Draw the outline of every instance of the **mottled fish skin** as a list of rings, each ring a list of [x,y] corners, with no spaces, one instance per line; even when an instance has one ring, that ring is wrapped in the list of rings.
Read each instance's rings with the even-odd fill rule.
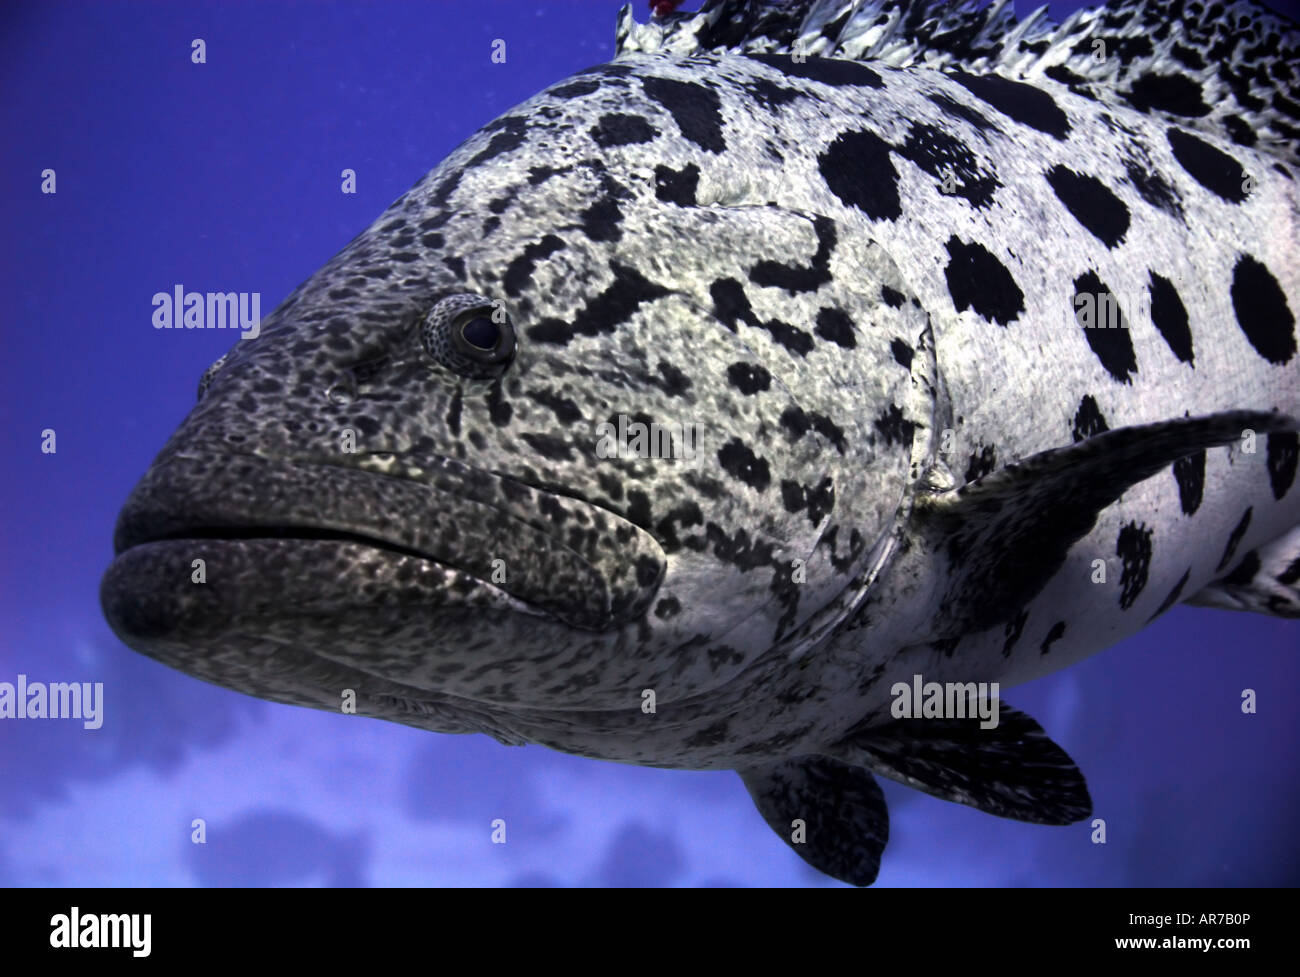
[[[1248,4],[1172,21],[1167,3],[1125,3],[1052,29],[1035,14],[1009,40],[1006,11],[952,13],[966,33],[925,28],[932,4],[721,3],[639,26],[624,11],[618,59],[561,81],[483,128],[419,182],[204,375],[197,404],[126,504],[103,594],[108,619],[131,647],[199,677],[275,701],[338,710],[343,689],[357,690],[357,712],[442,732],[483,732],[593,757],[663,767],[752,770],[815,754],[840,758],[812,773],[776,766],[746,782],[812,792],[848,760],[891,774],[880,752],[834,745],[889,723],[890,687],[900,680],[1020,683],[1101,651],[1189,597],[1211,603],[1225,576],[1236,589],[1218,605],[1252,607],[1250,565],[1271,567],[1273,613],[1288,613],[1300,494],[1295,488],[1300,381],[1294,314],[1300,303],[1296,29]],[[1230,433],[1123,490],[1026,598],[990,625],[953,604],[952,579],[978,577],[981,556],[935,549],[930,505],[1043,453],[1115,431],[1234,411],[1265,419],[1254,451]],[[499,376],[470,376],[432,354],[422,327],[458,294],[504,310],[518,350]],[[620,417],[699,426],[696,460],[597,457],[597,425]],[[1284,55],[1249,59],[1250,38],[1233,46],[1228,79],[1201,56],[1239,12]],[[1134,296],[1122,329],[1082,329],[1074,315],[1077,294]],[[855,781],[868,835],[882,847],[888,830],[877,790]],[[848,840],[822,867],[862,884],[875,872],[834,868],[859,857]],[[1089,60],[1096,37],[1116,41],[1108,64]],[[209,585],[187,585],[194,558],[207,559]]]

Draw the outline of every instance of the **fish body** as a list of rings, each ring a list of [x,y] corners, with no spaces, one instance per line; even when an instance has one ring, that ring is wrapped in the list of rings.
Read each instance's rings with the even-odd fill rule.
[[[1070,824],[1091,809],[1082,775],[1031,719],[1002,704],[995,715],[900,715],[903,690],[928,681],[970,690],[1018,684],[1103,650],[1182,601],[1300,616],[1300,492],[1295,491],[1300,384],[1294,312],[1300,305],[1295,27],[1255,6],[1180,20],[1169,3],[1122,3],[1051,27],[1038,14],[1017,24],[1004,9],[823,1],[780,4],[723,2],[639,24],[624,10],[618,59],[561,81],[483,128],[411,189],[202,377],[199,402],[123,507],[102,595],[107,618],[129,646],[201,678],[280,702],[334,710],[351,691],[359,713],[444,732],[478,732],[608,760],[663,767],[739,770],[765,819],[811,865],[858,885],[874,880],[889,824],[874,772],[1005,817]]]

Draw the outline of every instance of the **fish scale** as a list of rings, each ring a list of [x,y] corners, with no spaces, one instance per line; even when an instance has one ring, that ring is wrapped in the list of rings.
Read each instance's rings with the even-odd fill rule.
[[[483,128],[404,195],[202,376],[199,401],[125,505],[101,595],[108,621],[130,647],[204,679],[277,701],[331,710],[352,689],[359,713],[442,732],[478,731],[597,758],[664,767],[738,770],[764,819],[813,867],[859,885],[874,881],[889,822],[875,773],[1006,818],[1067,825],[1091,812],[1084,776],[1032,719],[1004,704],[991,727],[965,713],[913,716],[898,705],[910,682],[1017,684],[1104,650],[1181,601],[1300,617],[1299,362],[1300,234],[1296,221],[1297,30],[1258,6],[1128,0],[1051,25],[1040,12],[1017,23],[1003,2],[981,10],[933,2],[709,0],[698,12],[618,19],[618,58],[561,81]],[[631,424],[693,430],[693,454],[663,457],[608,438]],[[204,557],[215,585],[195,590],[187,578],[193,558]],[[1120,299],[1115,325],[1090,320],[1110,295]]]

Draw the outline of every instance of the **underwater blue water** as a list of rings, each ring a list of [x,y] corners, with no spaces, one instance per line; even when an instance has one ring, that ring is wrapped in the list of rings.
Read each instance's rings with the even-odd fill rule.
[[[260,291],[268,312],[473,130],[570,72],[611,58],[616,1],[472,3],[5,3],[0,6],[0,170],[4,214],[0,266],[0,680],[103,682],[104,724],[93,731],[72,720],[0,720],[0,883],[7,885],[838,885],[805,866],[759,819],[737,775],[643,769],[279,705],[209,686],[128,651],[107,628],[97,603],[118,507],[194,400],[199,374],[232,343],[232,332],[152,329],[151,295],[180,283],[195,290]],[[1086,773],[1108,843],[1092,844],[1088,823],[1059,829],[1005,821],[884,782],[893,825],[879,886],[1290,885],[1300,877],[1300,735],[1294,706],[1300,675],[1296,625],[1261,617],[1179,607],[1140,634],[1073,668],[1012,691],[1007,700],[1037,718]],[[1258,690],[1258,714],[1240,712],[1242,689]],[[357,171],[357,194],[340,194],[340,170]],[[505,818],[508,843],[492,845],[490,823]],[[190,63],[192,39],[206,40],[207,64]],[[45,168],[56,171],[57,194],[38,192]],[[190,842],[193,819],[206,821],[206,845]],[[506,41],[506,63],[489,60],[494,39]],[[57,435],[56,454],[40,451],[46,428]]]

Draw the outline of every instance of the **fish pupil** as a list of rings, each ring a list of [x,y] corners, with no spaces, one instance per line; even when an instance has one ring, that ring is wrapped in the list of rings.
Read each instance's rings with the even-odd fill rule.
[[[495,349],[500,339],[500,332],[496,325],[489,319],[480,316],[469,320],[462,328],[462,335],[465,340],[476,348],[487,351]]]

